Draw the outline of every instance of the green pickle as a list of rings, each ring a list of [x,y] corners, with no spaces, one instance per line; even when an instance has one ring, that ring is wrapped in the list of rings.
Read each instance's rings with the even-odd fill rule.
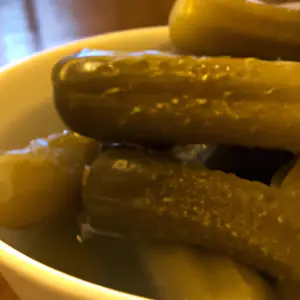
[[[300,181],[300,176],[298,176],[299,168],[298,158],[296,157],[290,161],[286,164],[285,164],[275,172],[271,180],[271,185],[277,187],[286,187],[289,183],[294,182]]]
[[[176,48],[184,53],[191,53],[201,55],[215,56],[226,55],[236,57],[256,57],[266,59],[275,60],[279,58],[283,60],[300,60],[300,39],[299,35],[300,27],[300,11],[296,9],[291,9],[286,6],[276,6],[257,1],[233,0],[177,0],[170,14],[169,21],[169,26],[171,39]]]
[[[54,66],[52,77],[54,98],[57,111],[67,126],[74,131],[98,140],[108,142],[127,142],[145,145],[160,144],[218,144],[288,150],[294,153],[300,153],[300,142],[298,136],[300,125],[299,83],[300,63],[292,62],[271,62],[254,59],[236,59],[224,57],[214,58],[173,55],[155,51],[133,52],[98,51],[87,51],[64,59]]]
[[[171,246],[157,244],[145,247],[140,247],[140,249],[143,264],[150,274],[152,280],[158,291],[158,299],[165,300],[183,300],[181,299],[196,300],[202,299],[209,300],[238,299],[261,300],[276,300],[270,287],[256,272],[238,264],[227,257],[220,256],[213,254],[173,245]]]
[[[1,195],[0,208],[0,226],[11,228],[19,228],[31,225],[44,220],[58,213],[68,210],[76,209],[80,203],[80,199],[82,175],[85,164],[91,163],[98,153],[98,142],[89,138],[83,137],[66,131],[60,134],[56,134],[52,135],[47,138],[41,138],[31,141],[29,145],[24,149],[8,151],[0,156],[0,191]]]
[[[285,188],[296,188],[299,186],[300,180],[300,162],[299,158],[292,160],[291,166],[290,166],[291,168],[284,179],[282,183],[282,187]],[[293,163],[295,164],[292,165],[292,162]]]
[[[187,245],[203,245],[210,249],[230,256],[237,260],[278,278],[300,279],[300,228],[300,219],[299,190],[279,189],[257,182],[253,182],[219,171],[211,171],[196,163],[184,164],[178,160],[168,156],[151,152],[113,149],[102,153],[90,168],[83,190],[83,199],[89,225],[95,232],[105,234],[109,233],[113,236],[126,236],[136,238],[155,239]]]

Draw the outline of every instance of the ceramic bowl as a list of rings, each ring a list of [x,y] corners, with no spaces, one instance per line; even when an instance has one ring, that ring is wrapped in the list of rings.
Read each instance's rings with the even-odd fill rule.
[[[71,215],[52,222],[24,230],[10,230],[0,229],[0,271],[21,300],[99,300],[103,299],[130,300],[145,299],[138,296],[150,298],[154,297],[153,289],[137,263],[134,248],[122,241],[105,238],[92,241],[83,247],[76,240],[76,216]],[[167,27],[154,27],[111,33],[81,40],[43,52],[17,63],[0,69],[0,150],[22,147],[35,137],[43,136],[59,131],[64,128],[53,107],[51,92],[50,72],[53,65],[64,56],[75,53],[83,48],[93,48],[122,50],[169,49],[170,45]]]

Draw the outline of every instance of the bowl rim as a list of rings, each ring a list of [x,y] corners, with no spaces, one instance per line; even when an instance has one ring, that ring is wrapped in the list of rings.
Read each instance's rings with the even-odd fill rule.
[[[89,282],[57,270],[33,259],[8,245],[0,240],[1,259],[9,269],[17,270],[18,274],[27,279],[31,279],[32,282],[36,282],[41,286],[53,290],[53,287],[59,294],[66,295],[74,294],[79,299],[84,299],[84,296],[88,293],[100,297],[109,297],[106,299],[127,300],[149,300],[149,299],[122,292]],[[36,277],[36,274],[39,274],[37,282]]]
[[[115,290],[93,283],[84,280],[57,270],[33,259],[17,250],[5,243],[0,238],[0,255],[1,261],[0,272],[2,267],[7,268],[16,272],[22,277],[43,287],[56,292],[60,295],[74,295],[78,299],[86,299],[87,294],[106,299],[127,300],[146,300],[148,299]],[[0,67],[0,76],[4,73],[13,71],[16,68],[27,62],[37,59],[42,59],[53,52],[70,46],[74,46],[80,43],[90,43],[98,39],[117,38],[118,36],[133,35],[139,36],[141,33],[145,34],[149,33],[158,35],[167,31],[167,26],[155,26],[151,27],[146,27],[110,32],[86,38],[74,40],[74,41],[50,48],[32,55],[27,56],[15,62]]]

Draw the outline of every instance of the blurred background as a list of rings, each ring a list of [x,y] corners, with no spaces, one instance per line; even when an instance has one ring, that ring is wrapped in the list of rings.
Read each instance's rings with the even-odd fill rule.
[[[170,9],[176,0],[0,0],[0,66],[14,61],[38,51],[80,38],[112,31],[131,28],[147,26],[163,25],[167,24],[168,16]],[[292,0],[263,0],[269,3],[277,3],[292,2]]]
[[[145,26],[163,25],[167,23],[168,14],[175,0],[0,0],[0,66],[14,61],[38,51],[64,43],[75,39],[116,30]]]

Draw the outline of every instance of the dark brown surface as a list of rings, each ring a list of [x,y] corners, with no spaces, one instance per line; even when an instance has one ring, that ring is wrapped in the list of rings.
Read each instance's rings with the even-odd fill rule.
[[[61,0],[0,0],[0,66],[7,64],[44,49],[68,42],[78,38],[124,29],[146,26],[162,25],[167,24],[168,14],[175,0]],[[15,300],[16,298],[0,276],[0,300]]]
[[[67,0],[0,0],[0,66],[9,63],[43,49],[58,45],[79,38],[103,33],[118,30],[144,26],[163,25],[167,23],[168,14],[172,5],[175,0]]]

